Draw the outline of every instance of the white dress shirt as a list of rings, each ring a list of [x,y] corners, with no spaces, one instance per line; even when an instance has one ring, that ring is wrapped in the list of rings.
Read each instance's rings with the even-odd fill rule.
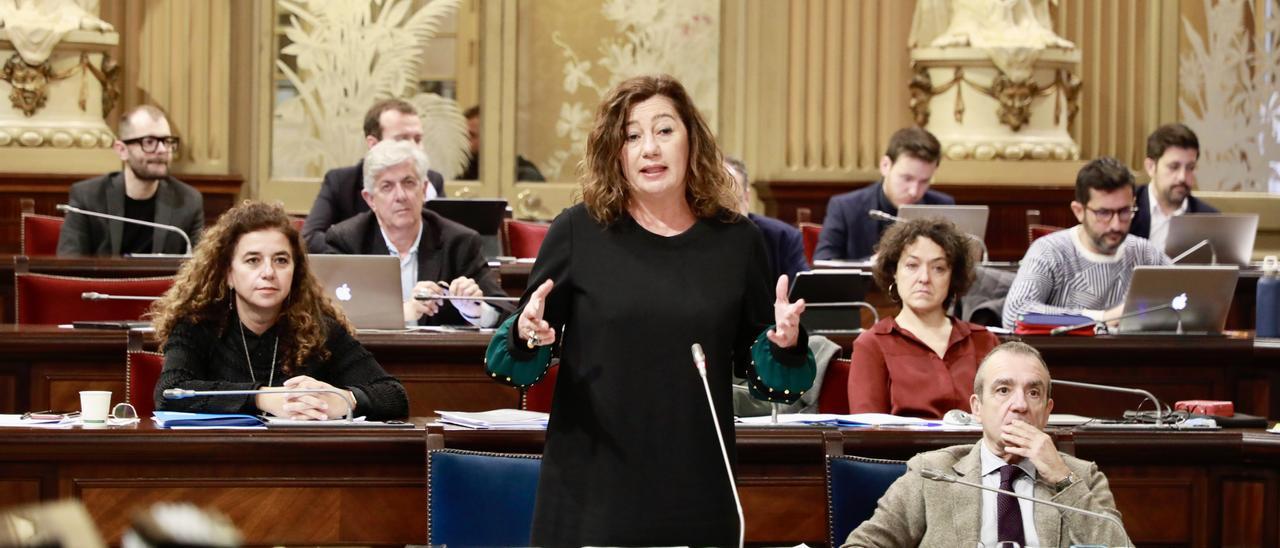
[[[982,490],[982,499],[980,540],[985,546],[994,547],[998,542],[997,492]],[[980,442],[982,485],[996,489],[1000,487],[1000,468],[1009,463],[993,454],[985,440]],[[1013,481],[1013,492],[1020,495],[1032,497],[1037,474],[1035,467],[1028,459],[1022,459],[1016,465],[1025,472]],[[1025,546],[1039,546],[1034,519],[1034,503],[1024,499],[1018,499],[1019,507],[1023,523]]]
[[[400,273],[402,292],[402,301],[406,302],[413,297],[413,289],[418,281],[418,252],[425,225],[420,225],[420,230],[408,252],[402,255],[391,241],[385,231],[379,228],[391,256],[398,257],[400,264]],[[495,308],[486,303],[481,303],[479,316],[474,318],[470,317],[465,314],[459,314],[468,322],[479,327],[491,327],[496,325],[501,313]],[[406,321],[406,326],[411,327],[417,325],[417,321]],[[449,301],[451,306],[454,301]]]
[[[1185,198],[1179,207],[1170,215],[1165,215],[1157,200],[1155,184],[1150,182],[1147,187],[1150,215],[1150,228],[1148,238],[1154,246],[1162,252],[1166,252],[1166,246],[1169,224],[1172,217],[1186,213],[1190,201]]]

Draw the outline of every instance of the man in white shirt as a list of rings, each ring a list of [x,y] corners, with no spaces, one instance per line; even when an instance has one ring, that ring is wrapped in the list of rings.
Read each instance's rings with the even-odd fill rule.
[[[1131,545],[1123,528],[1097,518],[959,484],[936,482],[923,478],[920,471],[925,469],[1067,506],[1120,517],[1106,477],[1094,464],[1057,451],[1051,436],[1043,431],[1054,405],[1050,393],[1050,375],[1038,350],[1022,342],[1008,342],[993,349],[978,367],[970,407],[983,426],[983,439],[976,444],[955,446],[919,454],[907,462],[908,471],[891,486],[879,502],[874,515],[851,533],[843,546],[945,546],[976,545],[995,546],[1000,542],[1016,542],[1022,546],[1063,546],[1087,544],[1122,546]]]
[[[1148,137],[1146,157],[1144,167],[1152,182],[1136,189],[1138,211],[1132,223],[1130,234],[1146,238],[1159,250],[1165,251],[1169,222],[1172,217],[1188,213],[1218,213],[1217,209],[1190,194],[1196,185],[1195,173],[1199,154],[1198,138],[1191,129],[1180,123],[1162,125]]]
[[[513,309],[510,303],[493,304],[478,300],[438,299],[443,296],[498,297],[506,296],[481,251],[481,238],[476,232],[422,207],[427,185],[428,162],[425,153],[413,142],[384,140],[371,147],[363,161],[363,199],[370,209],[330,227],[325,236],[325,253],[391,255],[400,258],[403,311],[406,322],[427,325],[470,325],[492,327]]]

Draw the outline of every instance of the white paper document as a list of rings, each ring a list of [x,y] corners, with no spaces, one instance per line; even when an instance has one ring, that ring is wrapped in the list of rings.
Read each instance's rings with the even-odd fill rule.
[[[547,413],[513,409],[497,409],[488,411],[474,412],[437,411],[440,423],[477,429],[499,429],[538,430],[545,429],[549,415]]]

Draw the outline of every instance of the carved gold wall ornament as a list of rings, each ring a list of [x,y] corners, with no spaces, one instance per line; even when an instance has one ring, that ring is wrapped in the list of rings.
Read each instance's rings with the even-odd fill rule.
[[[92,66],[87,53],[81,52],[78,64],[71,66],[59,74],[54,71],[48,60],[38,65],[31,65],[25,62],[19,54],[15,53],[7,60],[0,74],[0,79],[10,84],[12,88],[9,97],[13,107],[23,112],[25,116],[31,117],[46,104],[51,83],[73,77],[78,73],[82,79],[78,101],[81,111],[87,111],[87,87],[84,78],[93,75],[103,87],[103,112],[110,112],[110,106],[114,106],[114,96],[109,106],[107,97],[119,94],[114,89],[118,82],[110,80],[102,70]],[[115,74],[118,81],[118,69]]]
[[[927,126],[931,114],[929,104],[933,97],[947,92],[962,83],[984,95],[999,102],[1000,107],[996,114],[998,121],[1017,132],[1030,121],[1032,102],[1038,97],[1045,97],[1053,94],[1055,99],[1054,124],[1060,123],[1061,114],[1061,102],[1058,97],[1065,97],[1068,111],[1068,129],[1073,124],[1079,109],[1079,95],[1081,84],[1079,77],[1065,69],[1057,71],[1054,82],[1044,87],[1033,80],[1018,82],[1011,79],[1004,72],[997,72],[990,86],[984,86],[966,77],[963,67],[955,67],[953,79],[938,87],[933,87],[931,78],[924,67],[919,67],[908,86],[911,97],[909,103],[916,124],[922,127]],[[965,106],[961,88],[957,88],[953,112],[956,123],[964,123]]]

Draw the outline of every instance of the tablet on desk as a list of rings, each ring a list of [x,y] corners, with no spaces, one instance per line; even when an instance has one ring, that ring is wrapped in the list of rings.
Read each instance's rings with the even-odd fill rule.
[[[792,286],[789,297],[792,302],[802,299],[807,303],[800,322],[812,333],[846,333],[861,328],[863,308],[867,286],[872,278],[870,272],[854,269],[816,270],[798,273]]]

